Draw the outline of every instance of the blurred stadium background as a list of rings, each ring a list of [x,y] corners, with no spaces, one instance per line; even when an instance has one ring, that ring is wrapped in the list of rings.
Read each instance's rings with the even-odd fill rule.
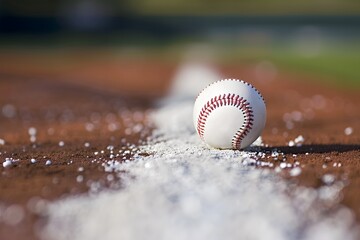
[[[301,70],[330,76],[330,80],[352,86],[359,86],[360,73],[357,69],[360,63],[360,2],[356,0],[306,0],[299,2],[276,0],[236,1],[232,0],[216,1],[193,0],[189,1],[139,0],[133,1],[127,0],[119,1],[81,0],[73,1],[63,0],[47,1],[43,0],[31,1],[27,0],[19,1],[3,0],[0,4],[0,55],[3,65],[0,69],[0,73],[6,73],[4,62],[7,62],[9,52],[22,52],[31,49],[35,59],[40,48],[50,53],[56,50],[69,51],[76,55],[76,50],[87,48],[88,53],[96,49],[97,56],[101,56],[99,50],[108,54],[115,49],[127,48],[132,53],[177,59],[189,45],[196,44],[201,45],[205,44],[217,53],[217,60],[226,61],[250,62],[269,61],[296,71]]]

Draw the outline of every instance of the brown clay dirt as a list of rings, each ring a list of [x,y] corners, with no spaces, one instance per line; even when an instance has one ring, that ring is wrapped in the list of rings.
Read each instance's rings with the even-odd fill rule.
[[[170,63],[160,59],[124,58],[99,57],[96,53],[90,54],[62,55],[56,58],[42,54],[35,55],[7,52],[0,56],[0,138],[5,140],[5,144],[0,146],[0,163],[4,162],[6,158],[11,158],[15,161],[7,168],[0,166],[0,219],[10,206],[20,206],[24,211],[25,217],[17,224],[0,220],[0,233],[1,239],[37,239],[36,231],[45,220],[33,209],[32,204],[38,199],[50,201],[90,191],[93,182],[97,182],[103,187],[121,188],[121,181],[115,186],[108,181],[109,174],[103,170],[101,159],[108,159],[110,155],[109,151],[99,152],[111,144],[118,152],[117,160],[131,159],[131,148],[151,133],[151,127],[146,118],[146,113],[155,99],[164,95],[176,68],[176,63]],[[297,186],[319,187],[324,184],[320,178],[328,172],[346,183],[340,203],[352,209],[360,221],[360,113],[358,105],[360,98],[356,90],[337,89],[314,80],[319,77],[285,72],[280,69],[275,79],[258,79],[252,64],[218,64],[218,68],[226,76],[233,78],[241,78],[252,83],[260,90],[267,102],[268,117],[262,140],[268,145],[262,150],[270,152],[275,148],[284,153],[289,163],[299,162],[303,172],[298,177],[290,177],[289,171],[282,171],[280,175],[290,180]],[[289,147],[288,142],[300,135],[306,139],[301,147]],[[29,132],[30,127],[36,128],[36,141],[31,143]],[[129,130],[137,124],[146,126],[140,131]],[[94,162],[94,154],[97,150],[103,158]],[[347,136],[344,131],[349,126],[354,131]],[[277,166],[281,162],[268,158]],[[32,158],[37,159],[36,163],[29,162]],[[47,160],[52,160],[50,165],[45,164]],[[64,146],[59,146],[60,141],[64,142]],[[77,177],[81,175],[82,181]]]

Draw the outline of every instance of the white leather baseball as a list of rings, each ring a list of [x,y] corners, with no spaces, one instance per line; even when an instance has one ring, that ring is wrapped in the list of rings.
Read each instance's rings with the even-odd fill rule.
[[[195,102],[193,112],[194,126],[202,140],[212,147],[222,149],[242,149],[248,146],[256,140],[260,135],[265,125],[266,119],[266,109],[264,100],[260,93],[252,85],[241,80],[233,79],[224,79],[216,82],[208,86],[200,93]]]

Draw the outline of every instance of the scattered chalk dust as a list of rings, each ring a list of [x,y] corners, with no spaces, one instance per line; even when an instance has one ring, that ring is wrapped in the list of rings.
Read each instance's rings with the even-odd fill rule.
[[[127,172],[119,175],[123,188],[119,190],[104,190],[96,194],[61,200],[52,204],[48,210],[48,223],[40,233],[42,239],[82,239],[86,240],[97,239],[146,239],[150,240],[169,239],[177,240],[188,239],[206,240],[229,239],[356,239],[357,233],[353,227],[354,217],[351,211],[344,207],[328,212],[340,199],[339,193],[343,187],[341,182],[336,182],[317,189],[295,187],[289,192],[290,184],[278,176],[271,170],[254,166],[261,162],[263,154],[252,151],[240,151],[208,149],[195,134],[192,124],[192,101],[170,102],[153,112],[152,118],[157,127],[148,143],[139,149],[139,153],[146,152],[150,155],[135,154],[133,161],[114,162],[111,168],[114,173]],[[297,167],[293,175],[302,174]],[[261,139],[255,143],[261,145]]]

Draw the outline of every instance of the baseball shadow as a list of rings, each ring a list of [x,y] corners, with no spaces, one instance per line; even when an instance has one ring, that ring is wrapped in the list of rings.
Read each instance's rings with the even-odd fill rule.
[[[292,146],[294,147],[286,146],[262,147],[251,147],[247,149],[248,151],[255,152],[266,152],[279,151],[284,153],[285,154],[295,154],[316,153],[326,153],[335,152],[340,153],[352,151],[360,150],[360,145],[358,144],[311,144],[313,145]]]

